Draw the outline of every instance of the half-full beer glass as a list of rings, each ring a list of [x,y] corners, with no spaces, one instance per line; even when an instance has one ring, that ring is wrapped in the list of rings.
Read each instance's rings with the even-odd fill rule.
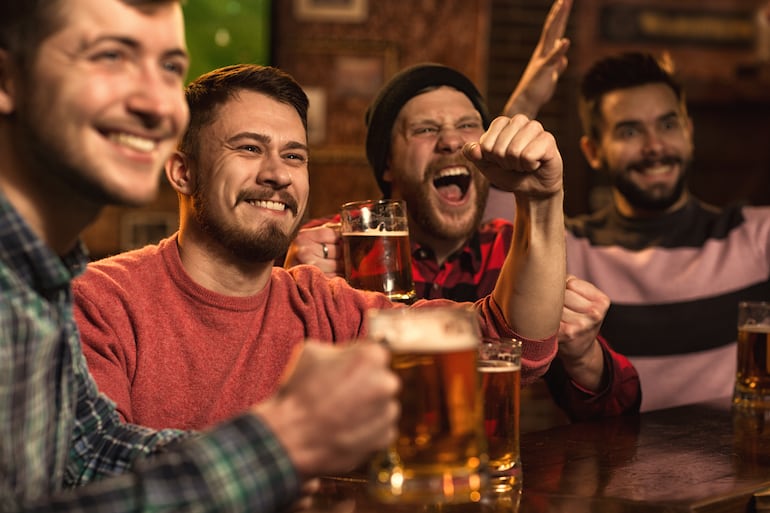
[[[770,409],[770,302],[753,302],[745,301],[739,303],[738,312],[738,336],[736,381],[733,402],[737,407]]]
[[[343,204],[341,208],[341,233],[346,281],[355,288],[384,292],[392,301],[409,302],[414,301],[415,293],[412,275],[407,213],[405,201],[399,200],[367,200]]]
[[[511,338],[483,338],[478,349],[478,369],[481,381],[484,405],[484,427],[487,440],[490,477],[493,485],[510,485],[521,487],[522,479],[519,438],[520,434],[520,403],[521,341]]]
[[[391,365],[401,380],[401,413],[398,438],[387,451],[377,455],[370,468],[369,487],[376,498],[385,502],[424,504],[478,502],[487,483],[487,457],[481,419],[482,400],[476,367],[479,330],[475,312],[467,309],[452,307],[410,309],[373,310],[368,313],[369,336],[388,345],[392,355]]]

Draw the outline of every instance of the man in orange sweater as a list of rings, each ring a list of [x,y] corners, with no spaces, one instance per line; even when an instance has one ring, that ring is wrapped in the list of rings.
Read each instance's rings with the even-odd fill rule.
[[[244,65],[218,69],[194,81],[186,90],[191,122],[178,151],[166,165],[166,176],[180,199],[180,231],[156,245],[95,262],[74,285],[78,320],[88,364],[102,391],[117,402],[119,413],[127,420],[152,426],[200,428],[273,393],[294,348],[308,338],[340,342],[365,337],[364,313],[370,308],[394,308],[384,295],[351,289],[341,278],[329,280],[314,266],[302,266],[289,270],[272,266],[275,258],[284,253],[302,221],[308,199],[307,97],[291,77],[273,68]],[[522,379],[525,383],[543,374],[554,356],[564,291],[565,270],[562,163],[554,138],[527,117],[497,118],[485,133],[480,115],[465,95],[445,87],[439,100],[453,110],[466,112],[469,126],[463,158],[483,170],[490,180],[517,195],[515,237],[493,292],[473,304],[486,334],[523,339]],[[466,309],[469,305],[440,300],[421,302],[413,307],[445,305]]]

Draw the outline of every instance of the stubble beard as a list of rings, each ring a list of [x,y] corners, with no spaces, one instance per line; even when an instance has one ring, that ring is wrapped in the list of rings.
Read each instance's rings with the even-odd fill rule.
[[[299,223],[292,229],[291,233],[286,233],[274,223],[267,221],[260,227],[250,231],[228,222],[218,217],[208,208],[208,204],[204,197],[205,188],[201,187],[193,195],[195,208],[193,217],[204,233],[238,260],[257,263],[272,262],[285,255],[291,242],[300,229]]]
[[[691,161],[677,158],[677,162],[682,170],[675,184],[668,192],[659,192],[660,188],[649,190],[642,189],[629,178],[627,169],[622,172],[615,172],[609,171],[606,161],[604,165],[605,171],[609,172],[612,177],[612,184],[624,197],[629,204],[636,209],[653,212],[661,212],[666,211],[680,200],[686,188],[686,181]]]

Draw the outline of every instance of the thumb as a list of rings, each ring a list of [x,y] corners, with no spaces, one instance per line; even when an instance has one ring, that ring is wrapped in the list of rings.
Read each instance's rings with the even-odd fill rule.
[[[474,162],[480,161],[482,157],[481,150],[477,142],[468,142],[463,146],[462,151],[464,156],[468,159]]]

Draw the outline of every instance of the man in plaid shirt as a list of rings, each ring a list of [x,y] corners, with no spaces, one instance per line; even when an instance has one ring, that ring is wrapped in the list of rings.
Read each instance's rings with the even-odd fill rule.
[[[72,312],[71,280],[83,270],[88,258],[77,237],[107,204],[141,205],[155,197],[161,169],[187,124],[188,112],[182,89],[188,66],[182,10],[177,0],[3,0],[0,4],[0,388],[0,512],[36,511],[119,512],[159,511],[266,512],[286,509],[299,497],[304,481],[318,474],[343,471],[361,462],[372,451],[386,446],[396,433],[398,378],[388,370],[387,351],[374,344],[358,344],[346,349],[310,343],[295,357],[293,371],[283,379],[279,394],[199,436],[176,431],[157,431],[121,423],[112,403],[98,392],[86,366]],[[334,412],[308,407],[333,394]]]

